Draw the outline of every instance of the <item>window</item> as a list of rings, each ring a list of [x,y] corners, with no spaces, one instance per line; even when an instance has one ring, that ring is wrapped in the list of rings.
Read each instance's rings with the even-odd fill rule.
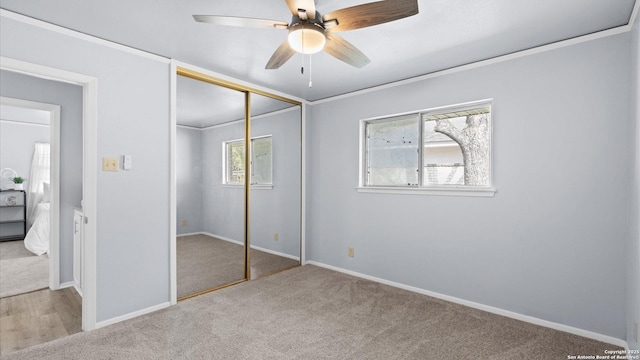
[[[251,139],[251,185],[272,185],[272,138],[270,135]],[[228,141],[223,143],[224,151],[223,171],[225,175],[224,178],[224,184],[231,185],[243,185],[245,180],[245,151],[244,140]]]
[[[381,186],[411,186],[418,185],[419,171],[419,116],[409,116],[369,122],[366,127],[367,135],[367,184]]]
[[[422,111],[411,114],[365,120],[361,122],[362,136],[361,177],[359,190],[364,191],[402,192],[408,190],[416,190],[423,193],[436,193],[456,195],[475,195],[492,196],[495,191],[491,186],[491,101],[484,101]]]
[[[240,140],[240,141],[227,142],[225,147],[226,149],[226,175],[225,184],[244,184],[245,150],[244,141]]]
[[[252,154],[251,159],[252,169],[251,176],[252,174],[251,184],[272,184],[272,140],[270,136],[260,138],[252,139]]]

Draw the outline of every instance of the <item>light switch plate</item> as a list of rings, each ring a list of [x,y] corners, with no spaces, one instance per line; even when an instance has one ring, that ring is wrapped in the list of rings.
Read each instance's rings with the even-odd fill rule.
[[[103,158],[102,161],[102,165],[103,171],[108,171],[117,172],[118,170],[118,158]]]
[[[123,170],[131,170],[132,166],[132,159],[131,155],[123,155]]]

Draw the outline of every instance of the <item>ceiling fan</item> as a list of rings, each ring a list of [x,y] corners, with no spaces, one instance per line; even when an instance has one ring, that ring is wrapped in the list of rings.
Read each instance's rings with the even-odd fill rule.
[[[284,0],[293,15],[290,23],[274,20],[252,18],[211,15],[192,15],[196,21],[221,25],[260,28],[285,29],[289,31],[288,38],[279,46],[266,65],[265,69],[277,69],[285,63],[297,52],[304,54],[313,54],[322,50],[342,61],[355,67],[360,68],[370,63],[370,59],[354,46],[335,33],[338,32],[358,29],[397,20],[414,15],[418,13],[418,5],[417,0],[386,0],[368,3],[336,10],[323,15],[316,11],[314,0]]]

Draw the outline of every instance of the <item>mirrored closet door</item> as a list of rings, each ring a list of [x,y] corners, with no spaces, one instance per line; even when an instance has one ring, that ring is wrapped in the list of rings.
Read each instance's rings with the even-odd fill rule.
[[[245,159],[243,144],[245,135],[245,93],[184,76],[177,76],[176,178],[177,232],[176,244],[177,258],[177,299],[189,297],[217,288],[245,280],[245,201],[243,164]]]
[[[251,94],[251,134],[252,150],[251,163],[252,167],[251,178],[250,209],[250,278],[255,279],[300,265],[301,225],[301,118],[300,106],[257,94]]]
[[[301,123],[301,103],[292,100],[211,77],[188,69],[178,68],[176,87],[176,155],[175,159],[176,185],[176,259],[177,299],[181,300],[244,281],[270,275],[299,265],[301,254],[301,156],[302,150]]]

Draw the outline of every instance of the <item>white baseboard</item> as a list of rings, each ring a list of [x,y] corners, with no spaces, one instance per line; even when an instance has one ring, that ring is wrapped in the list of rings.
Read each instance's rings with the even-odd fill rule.
[[[239,245],[244,246],[244,242],[236,240],[226,237],[220,235],[214,234],[207,232],[202,232],[199,234],[206,235],[212,237],[218,238],[218,239],[233,243]]]
[[[79,286],[76,285],[78,284],[74,284],[73,286],[77,293],[82,297],[83,297],[83,293]]]
[[[57,289],[61,289],[73,287],[80,296],[83,297],[83,293],[81,289],[79,287],[76,281],[75,280],[73,281],[67,282],[60,284],[59,288]]]
[[[82,291],[77,284],[77,283],[74,279],[74,281],[67,282],[60,284],[59,288],[57,289],[61,289],[73,287],[78,293],[81,297],[83,297],[83,293]]]
[[[75,281],[68,281],[70,282],[61,283],[58,289],[68,288],[70,287],[74,287],[76,285]]]
[[[308,260],[306,264],[313,265],[350,275],[383,284],[436,298],[484,311],[541,326],[561,331],[606,343],[625,348],[628,348],[628,343],[624,340],[582,329],[541,319],[494,307],[454,297],[407,285],[375,277],[337,267],[314,261]]]
[[[244,244],[243,242],[239,241],[226,237],[206,232],[197,232],[199,233],[194,233],[177,235],[177,237],[187,236],[194,235],[205,235],[217,238],[221,240],[233,243],[239,245],[243,246]],[[276,251],[253,245],[251,245],[251,248],[257,250],[283,257],[288,258],[299,261],[299,257]]]
[[[252,245],[251,248],[257,250],[275,255],[299,261],[299,257],[276,251]]]
[[[205,234],[202,232],[192,232],[194,233],[177,234],[176,237],[183,237],[187,236],[200,235]]]
[[[143,309],[126,314],[113,318],[96,323],[95,329],[101,328],[107,326],[127,320],[160,310],[168,307],[171,305],[170,302],[166,302],[160,304]]]
[[[219,239],[239,245],[244,245],[244,243],[240,241],[234,240],[233,239],[218,235],[206,232],[192,232],[194,233],[179,234],[175,237],[182,237],[198,235],[204,235],[217,238]]]

